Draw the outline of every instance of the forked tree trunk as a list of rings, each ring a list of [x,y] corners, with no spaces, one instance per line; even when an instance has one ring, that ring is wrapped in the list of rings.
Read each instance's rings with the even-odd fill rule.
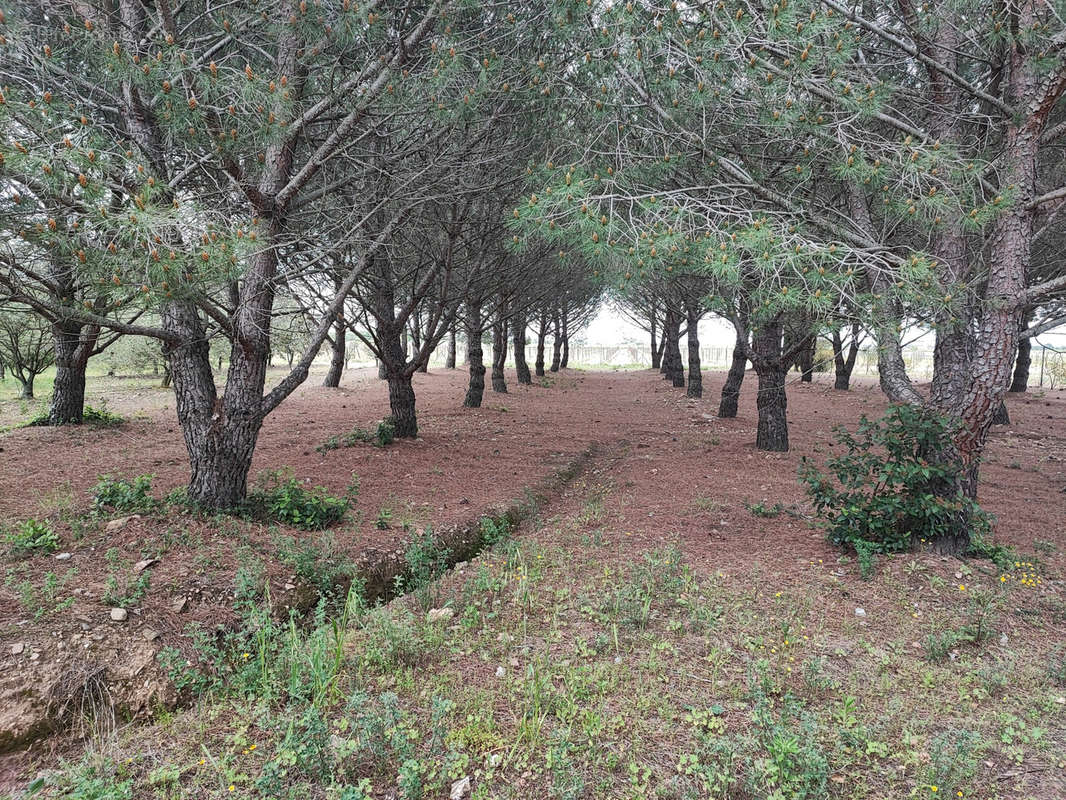
[[[698,332],[698,326],[700,314],[696,303],[689,303],[687,307],[687,330],[688,372],[687,397],[692,398],[701,398],[703,393]]]
[[[732,353],[731,365],[722,390],[718,416],[722,418],[735,418],[737,415],[739,398],[747,363],[747,339],[738,330],[736,340]]]
[[[652,353],[653,368],[665,375],[666,371],[665,356],[667,341],[667,337],[664,330],[660,338],[658,350]]]
[[[507,330],[504,304],[501,305],[493,324],[493,350],[491,384],[493,391],[497,393],[507,393],[505,374],[505,365],[507,354]]]
[[[756,446],[758,450],[781,452],[789,450],[787,415],[786,381],[788,365],[782,362],[782,326],[780,322],[765,323],[754,331],[752,348],[754,352],[753,362],[758,376],[758,420]]]
[[[52,325],[53,334],[56,372],[49,415],[49,425],[79,424],[83,421],[87,363],[99,336],[99,326],[83,326],[77,323],[57,322]]]
[[[482,321],[480,304],[467,307],[466,323],[467,351],[467,357],[469,368],[469,382],[463,405],[467,407],[476,408],[481,406],[484,392],[486,369],[483,362],[483,354],[481,338],[482,330]]]
[[[550,368],[551,373],[558,372],[561,360],[561,354],[562,338],[560,320],[558,313],[553,313],[553,351],[552,360]]]
[[[518,314],[513,321],[512,341],[518,384],[523,385],[530,385],[533,381],[525,353],[526,343],[526,319],[524,314]]]
[[[29,373],[27,377],[23,378],[14,373],[13,373],[21,387],[21,390],[19,395],[20,399],[34,399],[34,384],[36,375],[33,373]]]
[[[457,347],[457,338],[456,331],[454,325],[449,332],[445,366],[446,369],[456,369]]]
[[[850,381],[857,358],[859,347],[858,338],[862,327],[857,323],[853,323],[851,330],[851,336],[845,357],[843,342],[839,329],[834,329],[832,335],[834,362],[834,389],[844,391],[850,390]]]

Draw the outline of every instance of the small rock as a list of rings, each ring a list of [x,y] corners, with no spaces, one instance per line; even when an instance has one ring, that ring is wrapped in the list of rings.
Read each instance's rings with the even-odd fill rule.
[[[128,617],[128,613],[126,609],[115,607],[110,610],[110,619],[117,622],[125,621]]]
[[[1058,704],[1062,705],[1066,704],[1066,696],[1060,696],[1058,697],[1057,697],[1055,702]]]
[[[517,658],[511,658],[509,661],[510,666],[517,669],[519,667],[520,663]]]
[[[286,583],[283,587],[285,591],[291,591],[296,588],[294,584],[290,583]]]
[[[134,566],[134,572],[139,573],[159,562],[159,559],[155,558],[148,558],[137,562]]]
[[[502,678],[507,674],[505,669],[502,665],[497,667],[495,674],[497,678]]]
[[[63,561],[71,559],[72,555],[70,552],[63,552],[57,554],[54,559],[58,560]]]
[[[1009,639],[1006,633],[1002,633],[999,638],[1000,645],[1005,646],[1008,644]]]
[[[866,611],[861,607],[857,607],[854,612],[856,617],[866,617]]]
[[[188,600],[186,597],[182,596],[183,597],[176,598],[171,605],[171,609],[176,613],[181,613],[187,608]]]
[[[143,638],[147,641],[153,641],[159,638],[161,634],[159,632],[149,628],[143,630],[142,634]]]
[[[617,664],[621,664],[623,660],[621,655],[616,655],[614,658],[614,663]]]
[[[19,655],[23,653],[25,649],[24,643],[16,643],[11,645],[10,651],[11,655]]]
[[[427,615],[427,619],[430,623],[450,620],[454,615],[454,610],[448,606],[443,608],[438,608],[430,609]]]
[[[119,530],[126,526],[131,519],[139,519],[141,515],[135,514],[129,516],[117,518],[108,522],[105,527],[105,532],[114,532]]]
[[[469,775],[462,778],[452,783],[449,796],[449,800],[461,800],[471,793],[471,779]]]

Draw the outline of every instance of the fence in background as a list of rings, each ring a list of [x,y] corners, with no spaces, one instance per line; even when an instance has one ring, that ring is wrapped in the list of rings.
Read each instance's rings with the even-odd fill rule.
[[[629,369],[648,368],[651,363],[650,347],[646,345],[573,345],[570,349],[569,362],[571,366]],[[1066,386],[1066,352],[1038,346],[1032,349],[1029,386],[1053,389]],[[928,380],[932,377],[933,351],[928,349],[904,348],[904,358],[909,374],[917,380]],[[706,370],[725,370],[729,368],[732,356],[732,347],[707,346],[700,349],[701,366]],[[858,356],[853,375],[877,377],[877,355],[873,349],[863,349]],[[349,366],[369,366],[375,363],[373,356],[362,345],[348,344]],[[431,366],[439,367],[444,364],[446,347],[440,346],[431,359]],[[532,367],[536,356],[536,346],[529,346],[526,353],[527,360]],[[486,366],[491,365],[491,346],[486,346],[484,355]],[[545,353],[546,361],[550,364],[552,353],[550,343]],[[824,366],[824,371],[833,371],[831,361]],[[461,347],[458,361],[464,362],[464,354]],[[687,361],[687,353],[683,347],[682,358]],[[509,366],[513,367],[513,359],[509,359]]]

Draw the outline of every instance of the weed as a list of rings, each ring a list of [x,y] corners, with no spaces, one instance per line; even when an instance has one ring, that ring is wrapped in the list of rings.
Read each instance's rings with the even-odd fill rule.
[[[378,423],[374,432],[358,427],[353,428],[350,432],[342,436],[331,436],[322,444],[316,447],[317,452],[324,453],[335,449],[352,447],[360,443],[368,443],[379,448],[386,447],[395,440],[395,428],[392,418],[385,418]]]
[[[406,569],[404,574],[397,576],[396,583],[398,593],[414,592],[421,607],[425,610],[437,604],[438,594],[433,591],[433,586],[448,568],[450,555],[448,549],[436,541],[431,528],[427,527],[407,544],[404,554]]]
[[[763,518],[773,518],[777,517],[785,510],[785,506],[780,503],[776,503],[771,506],[762,501],[752,504],[745,502],[744,507],[755,516]]]
[[[296,576],[305,583],[314,586],[321,596],[328,597],[334,595],[339,587],[344,587],[350,583],[355,572],[355,567],[347,556],[337,549],[336,542],[332,535],[327,533],[307,538],[296,539],[281,535],[276,541],[278,560],[291,567]]]
[[[13,555],[26,555],[39,552],[47,554],[56,551],[60,545],[60,537],[54,530],[49,522],[29,518],[4,536],[10,551]]]
[[[332,495],[322,487],[308,488],[304,482],[281,470],[274,470],[266,473],[257,489],[249,494],[248,503],[251,508],[260,510],[272,519],[306,530],[321,530],[342,520],[349,509],[357,500],[359,488],[358,477],[353,473],[351,481],[344,495],[339,497]]]
[[[125,608],[137,605],[148,591],[150,576],[147,570],[140,573],[135,576],[130,573],[130,562],[122,557],[119,548],[108,548],[105,554],[105,559],[108,566],[108,575],[105,591],[102,599],[105,604]]]
[[[1057,686],[1066,687],[1066,645],[1058,645],[1052,652],[1049,658],[1047,669],[1047,675]]]
[[[375,522],[375,527],[379,530],[388,530],[393,516],[391,509],[386,506],[384,506],[379,509]]]
[[[92,490],[92,507],[94,511],[147,511],[155,507],[157,501],[151,495],[152,475],[140,475],[130,480],[123,478],[104,475],[99,477],[98,481]]]
[[[110,412],[105,408],[95,408],[86,404],[83,411],[83,425],[99,428],[120,426],[125,423],[125,419],[118,415]],[[36,416],[26,423],[26,427],[47,426],[52,425],[49,413],[43,413]]]

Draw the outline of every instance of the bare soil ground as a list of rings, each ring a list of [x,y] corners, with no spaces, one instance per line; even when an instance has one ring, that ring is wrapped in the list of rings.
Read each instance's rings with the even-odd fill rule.
[[[368,369],[347,374],[340,389],[322,389],[313,378],[266,421],[251,474],[285,468],[338,494],[358,475],[360,501],[347,522],[322,535],[232,518],[208,518],[166,508],[119,520],[85,515],[97,476],[152,474],[156,497],[183,485],[188,473],[170,392],[114,380],[98,388],[127,423],[112,429],[16,429],[0,436],[0,522],[48,518],[63,537],[61,562],[53,554],[5,561],[0,610],[0,752],[18,737],[28,743],[0,759],[0,786],[16,787],[80,746],[70,734],[42,737],[59,715],[52,689],[103,668],[120,715],[144,721],[177,702],[177,689],[157,656],[167,647],[195,661],[192,627],[235,622],[236,575],[251,563],[262,564],[274,604],[308,606],[308,589],[294,554],[307,542],[321,558],[357,562],[402,549],[421,527],[466,524],[515,499],[594,446],[594,456],[578,479],[520,533],[548,559],[544,581],[554,586],[611,581],[649,553],[675,547],[690,573],[715,585],[739,632],[752,623],[744,608],[772,627],[786,599],[802,612],[802,627],[846,689],[859,698],[861,719],[898,718],[922,730],[954,703],[953,719],[970,722],[990,741],[969,784],[991,797],[1061,797],[1066,780],[1063,690],[1040,672],[1066,637],[1063,576],[1066,561],[1066,394],[1043,392],[1008,398],[1012,426],[995,429],[982,472],[981,503],[998,518],[996,541],[1015,547],[1034,566],[999,576],[989,562],[964,563],[927,554],[882,560],[876,580],[860,582],[856,568],[815,529],[795,472],[804,455],[821,460],[831,453],[831,427],[880,414],[886,403],[875,384],[860,381],[850,393],[836,392],[823,380],[788,386],[792,452],[771,455],[755,451],[755,375],[746,378],[737,420],[715,418],[723,374],[705,375],[705,399],[690,401],[651,372],[563,372],[529,388],[510,384],[507,396],[487,391],[482,409],[461,408],[466,373],[443,371],[416,377],[421,438],[379,449],[366,444],[320,452],[316,446],[357,426],[370,428],[388,412],[386,389]],[[994,641],[978,652],[953,653],[949,667],[923,667],[922,642],[965,610],[967,586],[998,583],[1003,594]],[[1007,692],[1021,725],[1043,724],[1044,733],[1032,741],[1006,732],[999,701],[954,692],[973,662],[1034,666]],[[901,756],[899,781],[887,766],[859,792],[855,771],[829,784],[834,797],[901,796],[921,785],[920,796],[938,796],[916,777],[922,770]],[[441,675],[460,674],[474,687],[493,683],[493,670],[516,654],[493,645],[473,656],[460,646],[434,662]],[[905,681],[932,683],[899,708],[890,704],[891,682],[866,680],[863,673],[891,668]],[[525,761],[499,788],[482,772],[485,797],[526,796],[516,779],[535,781],[538,770]],[[147,574],[125,621],[113,621],[102,596],[117,582],[132,592]],[[648,754],[649,785],[664,787],[679,774],[676,753]],[[678,642],[675,669],[699,674],[708,657]],[[574,797],[667,796],[624,792],[607,778],[610,788],[587,787]],[[197,784],[187,793],[160,796],[227,796],[228,789]],[[0,424],[10,425],[22,412],[11,403],[0,409]],[[759,647],[729,679],[743,685]],[[744,714],[728,706],[728,725],[745,728]],[[654,644],[636,636],[627,652],[642,653]],[[770,518],[751,512],[759,504],[783,509]],[[517,722],[495,721],[505,742]],[[371,677],[374,684],[396,686],[396,677]],[[913,759],[930,758],[924,739]],[[448,579],[462,595],[461,572]],[[668,714],[659,724],[684,726]]]

